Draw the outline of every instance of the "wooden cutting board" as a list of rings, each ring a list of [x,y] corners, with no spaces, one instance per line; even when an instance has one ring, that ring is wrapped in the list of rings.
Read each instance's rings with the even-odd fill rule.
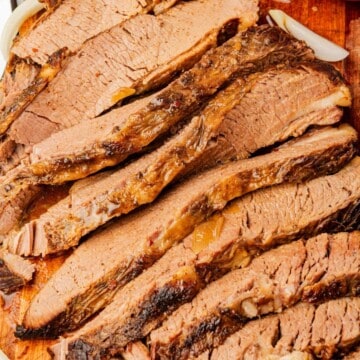
[[[53,342],[49,341],[20,341],[14,338],[13,334],[15,323],[20,322],[26,310],[30,300],[43,285],[51,275],[62,263],[66,257],[65,255],[60,257],[36,262],[37,274],[34,283],[13,296],[6,298],[4,303],[0,307],[0,348],[7,354],[10,359],[18,360],[22,359],[37,360],[51,359],[45,349]],[[261,8],[261,17],[263,22],[269,8],[275,8],[282,9],[292,16],[318,33],[328,38],[343,47],[345,43],[345,37],[348,30],[348,25],[350,20],[360,17],[360,3],[352,2],[346,2],[342,0],[266,0],[260,0]],[[337,63],[339,69],[343,70],[343,63]]]

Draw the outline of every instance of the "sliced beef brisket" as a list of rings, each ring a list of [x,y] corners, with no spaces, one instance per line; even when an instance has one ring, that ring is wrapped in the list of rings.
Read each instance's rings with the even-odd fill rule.
[[[106,115],[88,122],[84,128],[80,125],[68,131],[60,132],[58,140],[45,141],[33,154],[42,164],[40,174],[49,173],[48,180],[55,181],[54,174],[59,168],[59,177],[56,181],[64,181],[76,177],[81,177],[96,169],[119,161],[135,151],[138,151],[160,133],[168,130],[172,125],[193,112],[198,105],[214,92],[235,73],[249,74],[262,71],[271,64],[281,63],[285,58],[294,61],[313,59],[313,54],[304,44],[296,41],[278,29],[264,26],[252,29],[236,37],[203,57],[202,61],[191,70],[185,73],[157,96],[139,101],[118,110],[114,110]],[[329,105],[329,109],[319,109],[305,116],[303,121],[309,123],[322,123],[323,117],[327,123],[335,122],[341,111]],[[2,182],[7,189],[11,186],[12,192],[6,191],[6,197],[16,204],[16,194],[21,191],[16,188],[21,187],[22,194],[28,191],[29,185],[21,179],[18,181]],[[123,128],[127,148],[120,149],[115,143],[101,142],[104,137]],[[8,171],[21,157],[26,156],[24,147],[16,146],[15,142],[10,140],[11,149],[17,148],[15,154],[19,153],[19,159],[14,157],[5,165]],[[85,144],[90,144],[96,155],[100,149],[100,157],[92,158],[88,151],[85,156],[76,157],[77,149],[86,149]],[[0,228],[8,229],[16,225],[22,214],[14,210],[11,223],[0,221]],[[209,151],[217,157],[227,155],[221,153],[215,154],[216,149],[223,147],[228,148],[228,144],[217,144],[213,142],[209,147]],[[64,144],[71,144],[71,151],[75,157],[63,156]],[[44,167],[43,157],[46,152],[54,160]],[[27,134],[33,132],[28,123],[24,123],[23,132]],[[40,126],[38,133],[41,138],[48,129]],[[343,83],[338,75],[333,73],[334,82]],[[130,137],[135,142],[140,141],[140,145],[129,146]],[[198,156],[198,162],[193,161],[193,168],[203,159]],[[85,159],[94,159],[93,165]],[[301,115],[297,122],[301,128]],[[141,124],[145,123],[146,118],[148,123],[145,128]],[[95,144],[100,140],[100,148]],[[150,127],[152,131],[144,131]],[[140,136],[138,141],[136,133]],[[219,143],[223,140],[220,136]],[[94,133],[95,138],[91,140]]]
[[[57,204],[41,217],[25,225],[21,232],[22,242],[44,241],[36,237],[52,238],[57,237],[76,241],[112,218],[128,212],[139,206],[153,201],[170,182],[180,175],[205,166],[209,166],[232,159],[246,158],[254,151],[282,140],[289,136],[300,135],[309,125],[322,125],[340,120],[341,111],[329,98],[345,99],[347,92],[347,88],[335,90],[325,74],[317,71],[317,63],[302,64],[294,67],[268,71],[264,73],[254,74],[245,80],[240,78],[215,96],[185,129],[157,150],[128,166],[112,173],[107,177],[96,177],[86,182],[86,187],[74,188],[68,198]],[[268,98],[276,96],[282,100],[270,110],[264,106]],[[239,135],[250,127],[252,131],[244,136]],[[307,99],[309,90],[314,94],[312,100]],[[253,107],[261,110],[254,114]],[[71,229],[67,224],[72,221]]]
[[[13,123],[7,133],[15,142],[30,147],[41,140],[39,136],[40,129],[55,132],[99,115],[127,96],[140,93],[163,84],[178,71],[188,68],[198,60],[205,51],[217,45],[217,36],[229,21],[235,21],[241,29],[252,25],[257,19],[257,1],[217,0],[200,0],[181,3],[158,16],[143,14],[135,17],[89,40],[76,55],[72,56],[53,81],[48,85]],[[24,123],[32,123],[31,132],[23,132]]]
[[[149,269],[118,292],[111,303],[102,313],[72,336],[70,341],[87,339],[88,345],[93,350],[92,357],[99,352],[104,353],[113,353],[129,342],[139,339],[147,335],[165,317],[180,305],[180,303],[189,301],[205,283],[201,279],[195,270],[196,254],[182,242],[173,248]],[[325,300],[339,296],[359,293],[360,269],[360,233],[344,233],[333,236],[329,235],[323,235],[309,240],[306,246],[307,259],[302,265],[303,269],[300,281],[305,281],[316,284],[302,287],[302,299],[307,299],[306,292],[310,288],[317,287],[326,292],[330,284],[334,287],[340,282],[349,286],[342,286],[343,291],[329,293],[320,300]],[[62,345],[55,348],[57,357],[61,359],[61,353],[64,349],[65,340]],[[340,270],[340,259],[346,255],[348,265]],[[280,250],[273,252],[273,257],[277,256]]]
[[[23,59],[29,58],[34,62],[38,64],[42,64],[46,63],[50,55],[62,48],[67,48],[72,52],[76,52],[83,44],[87,40],[102,32],[122,23],[126,20],[138,14],[150,12],[157,5],[162,1],[160,0],[150,0],[142,1],[124,0],[120,2],[113,0],[84,0],[75,2],[71,0],[63,0],[58,6],[44,13],[31,30],[16,39],[11,49],[11,53]]]
[[[208,271],[211,276],[219,269],[220,275],[223,268],[230,268],[254,252],[261,251],[280,243],[303,236],[307,236],[324,231],[342,231],[357,228],[359,223],[359,189],[360,184],[358,180],[360,161],[357,157],[350,165],[337,174],[323,178],[316,179],[307,183],[297,185],[287,184],[250,194],[234,204],[221,214],[225,222],[223,230],[217,239],[202,250],[201,245],[197,245],[199,253],[198,270],[205,278]],[[238,226],[226,226],[227,222]],[[268,202],[270,198],[274,202]]]
[[[83,124],[58,133],[35,147],[31,157],[32,165],[31,169],[36,176],[43,177],[42,181],[53,182],[59,182],[83,177],[107,165],[112,165],[120,161],[130,154],[138,151],[162,133],[168,131],[170,127],[186,116],[191,114],[206,98],[212,95],[234,75],[245,75],[262,71],[270,65],[282,63],[285,59],[290,62],[314,58],[312,52],[302,43],[296,41],[280,30],[265,26],[254,28],[231,39],[222,46],[205,54],[201,61],[162,91],[144,107],[130,116],[122,116],[121,110],[111,112],[107,118],[99,118],[86,124],[86,132]],[[337,72],[330,71],[334,84],[328,86],[336,88],[341,87],[343,83]],[[87,133],[86,137],[77,145],[78,135]],[[75,144],[70,148],[64,147],[64,143]],[[109,125],[110,114],[114,115]]]
[[[200,199],[222,191],[224,187],[228,187],[225,192],[220,194],[220,198],[228,201],[245,193],[263,187],[286,181],[298,181],[333,172],[337,170],[351,159],[355,152],[356,132],[350,126],[344,125],[339,128],[326,128],[293,141],[291,145],[285,146],[269,154],[251,159],[234,161],[226,165],[210,171],[197,178],[195,182],[199,182],[202,176],[211,184],[210,189],[202,190],[198,195]],[[8,250],[16,254],[28,256],[43,256],[65,250],[78,244],[81,236],[87,233],[86,221],[97,221],[97,226],[110,219],[117,209],[118,204],[126,206],[131,210],[138,204],[144,203],[150,192],[141,190],[141,183],[137,178],[144,176],[141,171],[131,174],[134,178],[127,179],[127,170],[137,169],[139,162],[134,162],[126,169],[122,181],[125,182],[125,187],[113,194],[105,194],[100,197],[99,205],[79,208],[79,213],[68,217],[62,224],[60,216],[58,223],[44,216],[45,221],[40,220],[31,222],[24,226],[22,230],[6,237],[3,244]],[[156,183],[157,176],[152,177],[150,172],[149,178],[144,177],[144,190]],[[87,186],[90,180],[85,179],[85,186],[79,187],[86,193],[92,192],[92,186]],[[131,192],[131,181],[134,181],[134,187],[140,186],[140,192]],[[104,174],[100,174],[97,178],[108,180]],[[130,182],[129,190],[126,186],[126,182]],[[81,227],[76,226],[80,221]],[[102,206],[105,212],[101,213]],[[116,175],[115,171],[111,176]]]
[[[343,293],[335,293],[327,292],[322,300],[344,295],[352,294],[359,295],[360,291],[359,283],[360,279],[360,232],[350,234],[344,233],[333,235],[322,234],[305,242],[299,241],[288,244],[267,252],[255,259],[247,268],[235,270],[216,281],[212,283],[195,297],[193,301],[182,306],[166,319],[161,327],[151,333],[151,350],[154,359],[186,359],[190,356],[196,356],[206,350],[218,346],[232,333],[243,326],[245,322],[260,315],[276,312],[293,305],[304,297],[304,291],[310,287],[326,287],[336,285],[338,280],[348,282],[352,285]],[[355,263],[350,268],[340,271],[329,265],[334,262],[342,262],[345,253],[352,258],[348,260]],[[94,345],[92,345],[93,338],[85,333],[77,338],[69,340],[70,344],[78,340],[88,343],[92,349],[98,344],[95,337]],[[313,335],[320,344],[319,328],[313,328]],[[89,322],[81,331],[91,327]],[[359,334],[359,321],[356,328]]]
[[[276,360],[287,359],[299,359],[295,354],[304,355],[300,359],[305,359],[320,358],[326,360],[339,359],[342,351],[350,350],[353,344],[360,341],[360,298],[352,297],[329,301],[318,306],[301,303],[292,308],[286,310],[282,313],[251,322],[242,329],[227,339],[224,344],[217,348],[205,359],[210,360],[225,360],[232,359],[245,360],[272,359]],[[343,357],[345,359],[352,359],[351,355]],[[354,360],[360,357],[353,357]]]
[[[260,157],[231,163],[206,172],[179,185],[151,206],[124,218],[91,237],[75,251],[33,300],[25,317],[23,326],[28,330],[19,333],[20,336],[53,336],[66,329],[76,328],[89,316],[106,305],[116,291],[161,257],[173,244],[191,232],[195,226],[215,210],[223,208],[227,201],[248,191],[285,180],[290,181],[303,180],[317,173],[333,172],[353,151],[349,149],[349,154],[335,154],[329,145],[343,131],[351,133],[351,141],[355,140],[354,132],[346,126],[340,130],[327,129],[316,132],[311,136],[304,136],[286,148]],[[349,166],[355,177],[360,170],[360,163],[354,162]],[[359,180],[353,183],[355,193],[359,196]],[[337,205],[346,207],[346,199],[340,198]],[[338,141],[334,149],[346,150],[345,144],[339,147]],[[315,148],[323,148],[322,154],[315,155]],[[343,170],[335,176],[333,181],[340,177],[347,171]],[[53,300],[51,308],[47,307],[49,297]],[[54,244],[48,244],[49,252],[53,249]],[[41,248],[37,246],[33,251],[41,252]],[[348,202],[354,202],[354,198],[350,198]],[[86,306],[90,301],[91,307]]]
[[[0,107],[0,135],[3,135],[7,141],[16,142],[16,139],[5,133],[13,122],[19,117],[24,110],[48,84],[57,75],[61,68],[68,51],[65,49],[56,52],[50,56],[48,62],[44,64],[41,68],[34,67],[23,61],[13,65],[13,69],[8,69],[9,73],[5,73],[4,80],[5,95]],[[0,171],[2,163],[6,163],[13,153],[9,151],[0,155]]]
[[[0,249],[0,290],[7,294],[15,291],[27,283],[32,280],[35,271],[35,267],[30,261],[16,255],[11,254],[4,250]]]

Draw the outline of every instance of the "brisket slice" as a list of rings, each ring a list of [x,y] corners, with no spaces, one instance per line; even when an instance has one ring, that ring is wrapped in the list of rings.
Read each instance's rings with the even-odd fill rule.
[[[49,64],[52,64],[59,54],[62,54],[62,59],[78,49],[85,40],[105,30],[109,29],[114,25],[120,24],[131,17],[139,13],[145,13],[152,10],[159,0],[153,1],[149,0],[144,3],[138,1],[128,0],[120,2],[112,0],[103,1],[99,0],[90,0],[80,1],[75,4],[71,0],[66,0],[60,6],[44,13],[31,29],[17,38],[11,52],[11,58],[4,75],[5,80],[11,78],[11,83],[5,81],[4,86],[7,93],[5,104],[0,105],[1,112],[0,121],[0,134],[4,133],[10,125],[46,86],[55,76],[62,66],[62,62],[58,62],[57,70],[49,73]],[[164,10],[175,2],[164,4]],[[58,31],[59,27],[63,31]]]
[[[0,248],[0,291],[3,291],[6,295],[17,290],[24,285],[30,281],[31,281],[35,270],[35,267],[30,261],[26,260],[19,256],[11,254],[5,251]]]
[[[95,358],[97,353],[110,354],[118,351],[128,343],[146,336],[150,331],[183,302],[189,302],[203,284],[193,265],[196,260],[196,254],[182,242],[170,250],[155,264],[119,291],[115,296],[111,304],[106,307],[97,317],[75,333],[71,335],[68,343],[76,343],[76,349],[80,348],[81,341],[86,342],[82,348],[92,348],[87,354]],[[307,291],[314,286],[323,289],[325,293],[329,286],[334,286],[341,282],[349,285],[342,287],[343,291],[329,293],[320,300],[326,300],[343,295],[360,293],[360,233],[343,233],[332,236],[326,234],[311,239],[305,244],[306,254],[306,260],[302,262],[302,271],[300,279],[303,283],[301,292]],[[264,254],[262,260],[258,259],[255,263],[260,261],[262,270],[266,265],[270,268],[275,266],[268,259],[276,258],[280,252],[284,251],[279,260],[284,261],[292,252],[297,253],[305,246],[293,244],[287,247]],[[61,352],[68,348],[63,343],[55,348],[57,358],[61,358]],[[345,257],[346,261],[343,268],[340,260]],[[302,295],[302,300],[306,299],[306,295]],[[188,279],[193,279],[191,284]],[[256,266],[256,272],[260,267]]]
[[[0,135],[8,136],[4,135],[10,126],[20,115],[24,110],[60,71],[64,59],[69,52],[65,49],[61,49],[50,56],[48,62],[44,64],[41,68],[34,67],[24,62],[19,62],[13,65],[13,69],[7,69],[8,73],[5,73],[4,80],[5,95],[0,107]],[[12,153],[8,152],[6,153],[1,153],[0,164],[7,161]],[[10,137],[8,141],[16,142]]]
[[[130,116],[122,116],[121,109],[110,112],[108,118],[101,117],[60,132],[35,147],[31,156],[31,169],[34,174],[40,177],[43,182],[60,182],[83,177],[103,167],[117,163],[132,153],[137,152],[184,117],[189,115],[208,97],[212,95],[234,75],[243,75],[260,72],[271,64],[275,64],[298,59],[314,59],[311,50],[302,43],[295,40],[277,28],[263,26],[254,28],[236,36],[221,46],[208,52],[192,69],[184,73],[141,109]],[[332,78],[338,85],[342,82],[337,73],[333,72]],[[86,133],[86,137],[77,145],[78,139],[83,138]],[[63,145],[68,143],[72,144],[71,148]]]
[[[24,319],[23,328],[18,334],[23,337],[48,336],[55,336],[63,331],[76,328],[89,316],[106,305],[111,299],[117,290],[155,262],[175,243],[190,233],[194,227],[215,210],[223,208],[229,200],[260,187],[284,181],[299,181],[321,173],[332,172],[345,163],[355,150],[345,142],[341,143],[340,138],[350,136],[350,142],[355,140],[355,133],[346,126],[339,130],[333,129],[322,130],[298,140],[285,149],[251,159],[231,163],[208,171],[177,186],[153,205],[120,220],[94,235],[81,245],[69,258],[32,301]],[[53,251],[55,244],[49,243],[48,252]],[[356,173],[356,161],[350,168]],[[52,307],[47,306],[49,299],[52,299]],[[19,250],[13,242],[13,250]],[[34,251],[43,251],[37,247]]]
[[[41,186],[26,182],[26,180],[18,179],[23,170],[23,167],[19,166],[8,173],[7,175],[0,177],[1,184],[0,187],[0,244],[4,237],[9,235],[10,232],[23,216],[26,212],[30,203],[34,199],[41,189]]]
[[[108,307],[113,309],[117,305],[118,311],[107,312],[107,308],[91,322],[95,337],[104,349],[113,348],[115,352],[124,350],[126,344],[130,343],[132,339],[137,340],[145,336],[153,329],[160,325],[162,320],[180,305],[192,300],[203,285],[195,272],[193,265],[196,256],[190,249],[186,249],[183,244],[178,244],[172,248],[155,264],[119,291],[115,297],[115,301]],[[104,326],[101,336],[97,331],[100,326]],[[67,350],[66,342],[62,342],[62,349]],[[57,358],[61,358],[62,353],[57,353]],[[117,321],[118,326],[114,326]]]
[[[353,101],[351,109],[352,121],[357,130],[360,130],[360,18],[350,22],[349,27],[350,32],[346,40],[346,45],[349,51],[349,56],[346,60],[346,71],[347,77],[351,86],[353,95]]]
[[[19,151],[21,147],[17,147],[16,151],[11,160],[17,162],[15,167],[7,166],[5,176],[0,177],[0,240],[4,235],[8,235],[10,231],[17,227],[24,216],[28,207],[41,190],[41,186],[35,183],[28,178],[28,168],[24,165],[20,163],[23,157],[26,156],[23,149]],[[123,113],[128,113],[128,114],[142,106],[146,100],[140,100],[123,107],[122,109]],[[16,160],[14,155],[18,152],[21,152]],[[31,128],[31,124],[26,125]]]
[[[49,132],[55,132],[99,115],[126,97],[146,91],[165,83],[177,72],[193,65],[205,51],[216,45],[218,35],[229,22],[242,28],[252,25],[257,19],[257,8],[256,1],[222,0],[200,0],[181,3],[159,16],[149,15],[139,15],[89,40],[77,54],[68,59],[67,63],[45,90],[41,92],[12,125],[7,134],[17,143],[31,147],[40,140],[38,132],[40,128],[49,128]],[[30,133],[22,131],[25,123],[33,123]],[[239,27],[232,26],[228,36],[233,35]]]
[[[249,255],[265,250],[277,244],[301,237],[308,237],[323,231],[345,231],[359,228],[359,205],[360,183],[358,178],[360,169],[360,158],[355,158],[352,163],[337,174],[313,180],[304,184],[285,184],[247,195],[221,213],[224,223],[222,230],[216,241],[209,240],[210,244],[201,245],[196,243],[196,233],[193,241],[199,252],[197,266],[198,271],[204,277],[217,277],[227,270],[246,260]],[[318,297],[322,295],[315,292],[313,297]],[[202,236],[201,231],[197,238]],[[310,291],[308,298],[312,296]]]
[[[344,295],[360,295],[360,232],[342,233],[334,235],[323,234],[304,242],[300,240],[267,252],[257,258],[246,268],[233,271],[208,286],[195,297],[192,302],[183,305],[165,320],[161,327],[151,332],[151,351],[153,359],[186,359],[190,356],[196,356],[208,349],[219,346],[227,337],[241,327],[248,321],[261,315],[280,311],[303,299],[305,291],[309,288],[336,285],[338,281],[348,282],[350,286],[345,293],[328,293],[322,300]],[[91,323],[87,323],[82,330],[83,334],[79,338],[69,339],[70,346],[77,341],[81,341],[93,348],[99,344],[89,331],[89,337],[85,330],[89,328]],[[344,269],[340,271],[341,266],[331,266],[335,263],[341,263],[344,259],[344,253],[348,258]],[[313,328],[314,338],[320,329]],[[359,321],[357,327],[359,332]]]
[[[15,235],[23,243],[44,243],[50,238],[66,239],[70,242],[77,242],[80,238],[112,218],[128,212],[139,206],[154,200],[164,188],[175,178],[196,169],[233,159],[247,158],[251,152],[274,143],[292,135],[298,135],[311,125],[315,124],[320,125],[332,123],[340,119],[341,112],[330,98],[341,98],[346,88],[336,90],[325,75],[309,65],[302,64],[297,67],[274,70],[251,76],[245,81],[241,77],[212,99],[199,115],[195,116],[186,128],[157,150],[128,166],[112,173],[105,177],[97,177],[87,180],[86,185],[80,188],[74,188],[66,199],[55,205],[39,218],[25,225],[21,231]],[[275,97],[285,100],[275,102],[279,105],[270,110],[263,107],[267,100]],[[247,133],[248,137],[241,136],[247,127],[251,127],[252,133]],[[308,97],[309,90],[314,95],[311,102]],[[254,114],[253,107],[261,110]]]
[[[11,53],[21,58],[31,59],[34,62],[42,65],[47,62],[49,55],[63,48],[67,48],[72,52],[76,52],[83,44],[87,40],[102,32],[122,23],[126,20],[138,14],[150,12],[161,0],[152,0],[142,1],[124,0],[120,2],[113,0],[84,0],[75,2],[71,0],[64,0],[56,7],[51,10],[44,13],[30,31],[16,39],[11,49]]]
[[[255,360],[267,358],[275,359],[293,359],[285,355],[308,354],[308,360],[312,356],[326,360],[339,359],[341,353],[360,341],[360,298],[353,297],[329,301],[318,306],[301,303],[279,314],[250,322],[239,331],[227,339],[224,344],[214,350],[207,360],[226,360],[230,359],[245,360]],[[352,357],[345,357],[346,360]]]

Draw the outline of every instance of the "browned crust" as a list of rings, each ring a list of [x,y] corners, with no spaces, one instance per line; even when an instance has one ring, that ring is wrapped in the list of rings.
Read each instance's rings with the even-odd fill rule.
[[[39,72],[30,86],[24,89],[17,97],[12,104],[3,109],[0,116],[0,135],[5,133],[9,127],[24,110],[58,73],[61,69],[63,60],[67,57],[68,53],[67,49],[61,49],[51,56],[46,64],[40,68]]]
[[[246,76],[257,71],[263,71],[266,67],[284,62],[289,63],[303,59],[313,59],[313,53],[303,43],[295,40],[279,29],[262,26],[263,27],[252,28],[240,36],[236,36],[219,48],[209,51],[194,68],[184,73],[179,79],[174,82],[153,101],[145,107],[130,116],[122,129],[114,129],[113,133],[107,138],[98,143],[93,144],[81,154],[70,155],[63,158],[44,160],[31,164],[31,172],[39,178],[39,182],[50,183],[60,183],[66,180],[77,179],[99,170],[105,166],[117,164],[131,154],[137,152],[152,141],[160,134],[166,132],[173,125],[190,112],[194,111],[197,106],[235,76]],[[259,54],[259,58],[254,62],[253,53]],[[264,44],[262,49],[258,46],[260,42]],[[251,59],[247,61],[243,59]]]
[[[6,294],[9,294],[16,291],[26,284],[25,280],[11,271],[9,269],[6,265],[4,261],[0,258],[0,291],[2,291]]]
[[[250,190],[283,181],[300,181],[309,179],[320,175],[332,173],[343,167],[353,156],[356,150],[355,150],[354,137],[349,143],[342,146],[334,146],[315,153],[308,157],[297,157],[291,161],[287,161],[285,165],[280,162],[268,166],[266,172],[260,170],[263,168],[256,167],[224,179],[210,189],[206,189],[184,212],[181,219],[177,219],[166,231],[154,235],[152,242],[148,249],[147,254],[140,259],[134,259],[130,265],[125,270],[120,262],[115,273],[107,274],[103,280],[91,286],[92,288],[74,298],[65,311],[57,316],[51,323],[41,329],[26,329],[22,326],[17,329],[16,335],[21,338],[44,337],[53,337],[66,329],[71,330],[77,328],[90,315],[82,304],[88,304],[88,299],[92,299],[92,312],[96,309],[100,309],[112,299],[115,292],[121,287],[151,265],[166,252],[169,247],[178,239],[182,238],[191,232],[195,226],[220,207],[224,207],[228,201],[245,193]],[[258,176],[259,172],[263,174],[266,179],[259,180]],[[278,243],[289,241],[288,238],[278,239]],[[76,313],[76,322],[73,321],[73,313]],[[95,293],[98,301],[95,306]],[[315,229],[320,224],[314,224]],[[212,265],[210,270],[215,271]],[[203,270],[199,273],[204,275]],[[260,244],[257,249],[261,248]]]

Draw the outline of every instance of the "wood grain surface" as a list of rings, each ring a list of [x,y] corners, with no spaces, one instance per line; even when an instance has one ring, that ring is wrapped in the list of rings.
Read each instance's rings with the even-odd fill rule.
[[[51,275],[62,263],[66,256],[64,255],[60,257],[46,260],[36,261],[37,275],[32,285],[28,286],[21,291],[7,298],[3,301],[0,299],[4,303],[0,307],[0,348],[7,354],[10,359],[18,360],[22,359],[37,360],[44,360],[50,358],[46,349],[53,342],[49,341],[20,341],[14,338],[13,333],[16,323],[20,322],[31,299]],[[266,0],[260,0],[261,8],[261,20],[263,22],[269,8],[277,8],[283,10],[315,31],[342,46],[345,46],[345,38],[347,34],[350,20],[360,17],[360,3],[352,2],[348,2],[341,0],[291,0],[288,4],[286,1]],[[343,63],[335,64],[340,70],[344,69]],[[360,129],[360,124],[356,124],[358,129]]]

